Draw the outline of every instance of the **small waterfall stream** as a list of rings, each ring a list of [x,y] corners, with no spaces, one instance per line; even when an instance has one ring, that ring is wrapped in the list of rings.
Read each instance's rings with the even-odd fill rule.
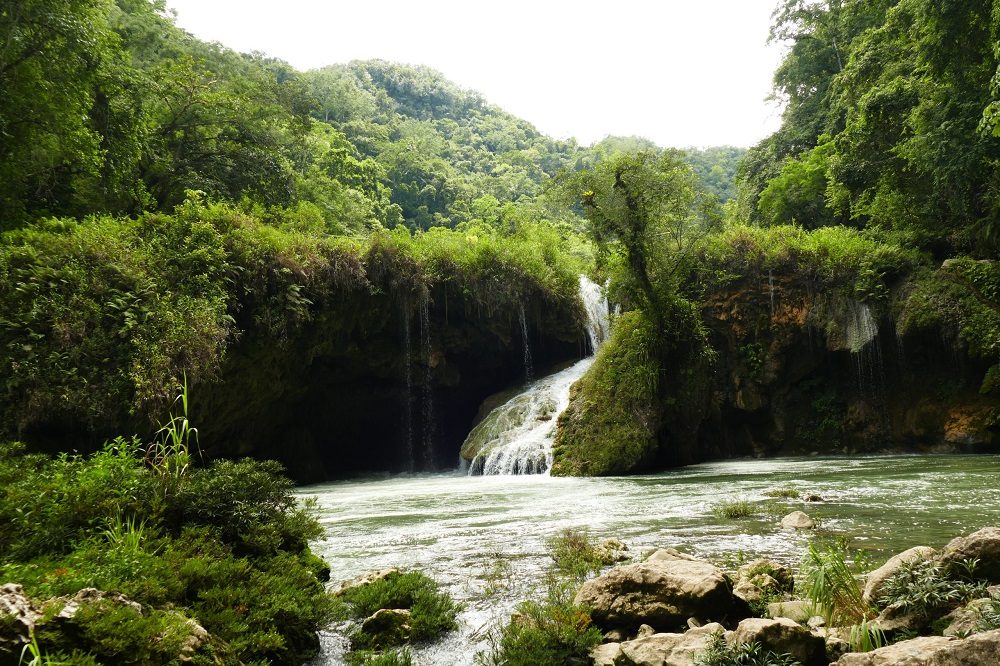
[[[519,305],[519,318],[523,344],[523,349],[525,373],[525,381],[530,383],[533,379],[533,365],[528,333],[528,328],[527,321],[523,304]]]
[[[414,447],[413,422],[413,375],[412,362],[413,358],[410,329],[411,325],[411,314],[408,299],[401,300],[402,322],[402,332],[404,356],[403,360],[404,366],[404,377],[405,393],[403,399],[402,422],[402,430],[405,439],[404,444],[407,456],[407,471],[414,472],[416,465]]]
[[[435,466],[435,449],[434,445],[435,427],[435,422],[433,398],[433,353],[431,339],[429,308],[430,300],[429,290],[425,287],[421,290],[419,305],[419,321],[422,362],[424,366],[424,375],[422,385],[422,453],[424,469],[433,470]]]
[[[474,452],[469,468],[469,475],[541,474],[548,472],[552,462],[551,444],[556,432],[558,416],[568,406],[570,386],[581,377],[593,363],[592,355],[559,372],[530,383],[524,390],[495,409],[471,431],[463,445],[463,452]],[[608,305],[600,287],[582,275],[580,281],[580,296],[584,304],[587,316],[587,332],[592,354],[607,339],[609,331]]]

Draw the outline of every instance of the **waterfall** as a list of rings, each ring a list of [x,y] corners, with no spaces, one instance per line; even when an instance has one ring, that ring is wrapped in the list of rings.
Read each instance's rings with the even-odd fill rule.
[[[579,280],[579,293],[585,309],[587,334],[590,345],[590,353],[593,354],[608,337],[610,325],[608,315],[609,310],[608,303],[600,286],[590,280],[582,274]]]
[[[852,353],[857,354],[877,336],[878,328],[869,307],[865,304],[852,299],[848,301],[848,315],[846,323],[846,343]]]
[[[886,410],[884,398],[885,375],[881,348],[878,337],[878,325],[868,306],[852,299],[848,301],[848,310],[846,324],[846,342],[854,360],[859,392],[870,404],[880,410],[883,428],[888,430],[888,414]]]
[[[569,404],[570,388],[593,364],[593,355],[559,372],[530,383],[524,390],[495,409],[470,432],[462,447],[462,459],[470,460],[469,475],[536,474],[549,472],[552,462],[551,444],[556,432],[558,416]],[[609,335],[608,305],[599,286],[581,275],[579,294],[587,313],[587,332],[591,350],[595,351]]]
[[[533,367],[528,334],[528,328],[523,303],[519,303],[519,315],[520,325],[523,343],[523,350],[525,374],[525,382],[531,382],[533,378]]]
[[[773,271],[769,269],[768,274],[768,280],[770,303],[770,313],[773,320],[774,315],[775,305],[775,295],[774,284]]]
[[[402,320],[403,356],[405,393],[403,398],[404,402],[402,413],[402,429],[404,436],[404,444],[407,456],[408,471],[413,472],[416,465],[414,452],[413,421],[413,387],[412,350],[410,329],[411,323],[411,314],[408,299],[404,298],[401,302]]]
[[[421,291],[419,306],[420,340],[424,373],[422,385],[422,452],[425,469],[433,469],[435,465],[434,436],[435,427],[433,397],[432,370],[433,362],[429,310],[430,295],[428,290],[425,286]]]

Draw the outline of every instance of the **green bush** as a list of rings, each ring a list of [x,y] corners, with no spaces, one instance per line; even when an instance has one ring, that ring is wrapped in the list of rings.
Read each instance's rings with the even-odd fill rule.
[[[557,584],[551,585],[546,599],[539,601],[528,601],[519,605],[516,613],[507,625],[490,633],[488,637],[491,646],[490,651],[477,655],[477,662],[483,666],[560,666],[576,664],[584,665],[590,663],[589,652],[602,641],[601,631],[592,624],[589,612],[586,608],[572,604],[573,585]]]
[[[904,562],[883,585],[881,595],[877,602],[880,607],[896,605],[925,621],[944,615],[948,610],[968,600],[986,595],[986,585],[982,582],[972,582],[962,579],[940,563],[932,560],[917,559]]]
[[[274,463],[226,462],[181,474],[164,495],[160,471],[142,463],[135,441],[117,440],[90,457],[25,455],[19,444],[0,445],[0,579],[22,583],[27,594],[37,600],[71,596],[87,586],[121,594],[143,606],[143,614],[105,603],[83,606],[71,623],[43,622],[38,631],[42,645],[48,653],[92,655],[102,661],[126,653],[143,663],[167,663],[185,634],[182,622],[188,617],[203,626],[214,638],[198,655],[228,663],[259,661],[300,663],[318,650],[316,631],[328,621],[333,605],[320,580],[326,567],[306,548],[306,541],[319,533],[319,525],[293,500],[290,484]]]
[[[614,563],[607,560],[607,555],[602,551],[586,529],[567,528],[548,540],[549,553],[555,564],[556,569],[560,574],[577,579],[584,579],[589,574],[598,572],[603,566]]]
[[[439,590],[437,583],[421,572],[397,572],[370,583],[345,590],[340,599],[346,606],[343,610],[343,615],[358,619],[363,619],[382,609],[406,609],[410,610],[411,641],[416,642],[432,640],[457,627],[456,616],[461,607],[444,591]],[[358,630],[352,637],[352,644],[362,648],[370,647],[371,638]]]

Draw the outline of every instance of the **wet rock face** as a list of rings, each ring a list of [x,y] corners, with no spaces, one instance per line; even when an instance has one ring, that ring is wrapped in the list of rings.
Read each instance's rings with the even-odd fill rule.
[[[634,632],[641,624],[648,624],[658,631],[675,630],[684,626],[687,620],[692,617],[702,620],[733,620],[750,615],[745,603],[733,595],[731,583],[721,570],[709,563],[679,556],[666,551],[659,551],[644,562],[619,567],[585,583],[576,596],[575,603],[590,607],[595,624],[605,630],[619,628]]]
[[[962,639],[940,636],[922,637],[896,643],[868,653],[848,653],[841,657],[833,666],[995,666],[1000,663],[1000,629]]]
[[[977,393],[986,367],[973,359],[964,358],[960,366],[946,360],[964,352],[944,348],[939,331],[897,338],[891,321],[876,308],[840,295],[813,291],[799,278],[775,275],[770,284],[765,273],[763,280],[749,277],[707,297],[702,311],[719,357],[715,378],[712,417],[703,427],[702,457],[719,457],[916,450],[947,452],[985,452],[1000,449],[1000,437],[988,424],[996,400]],[[927,386],[949,385],[949,395],[928,397]]]

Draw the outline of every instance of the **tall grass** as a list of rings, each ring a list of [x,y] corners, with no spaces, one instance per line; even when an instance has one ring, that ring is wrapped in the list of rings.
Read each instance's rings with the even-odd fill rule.
[[[801,567],[804,583],[804,593],[822,614],[828,627],[849,627],[852,650],[862,652],[878,648],[887,643],[884,634],[871,619],[878,613],[863,597],[863,588],[859,577],[848,563],[848,552],[844,545],[828,545],[822,548],[815,543],[810,543]]]
[[[185,372],[179,393],[173,402],[173,407],[180,406],[180,412],[175,414],[172,407],[168,421],[156,432],[156,438],[147,451],[147,458],[153,468],[163,476],[178,479],[187,473],[192,463],[192,442],[200,457],[200,449],[197,429],[192,426],[188,417],[189,400],[187,376]]]

